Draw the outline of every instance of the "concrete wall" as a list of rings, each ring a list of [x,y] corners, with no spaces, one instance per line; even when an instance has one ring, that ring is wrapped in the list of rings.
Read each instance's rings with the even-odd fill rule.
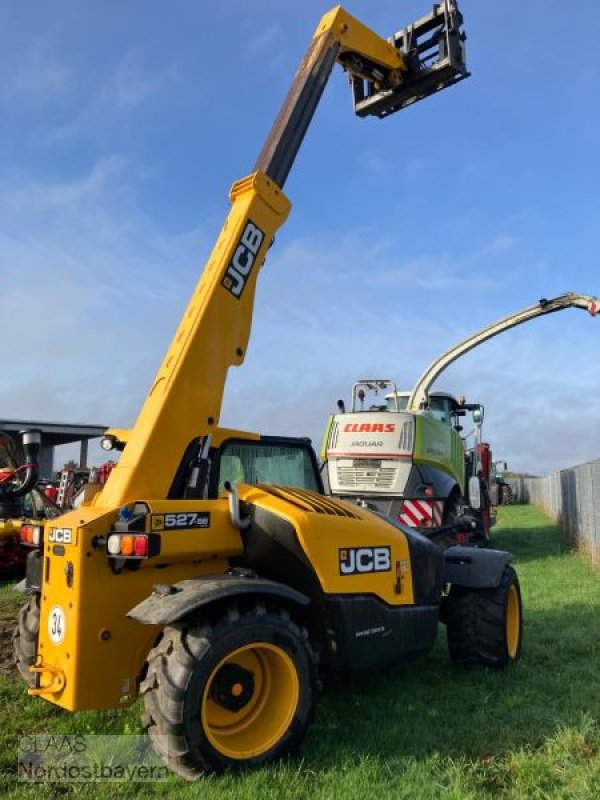
[[[589,554],[593,564],[600,567],[600,459],[595,461],[564,470],[541,478],[520,479],[511,481],[515,503],[530,503],[540,507],[548,513],[578,545],[581,549]]]

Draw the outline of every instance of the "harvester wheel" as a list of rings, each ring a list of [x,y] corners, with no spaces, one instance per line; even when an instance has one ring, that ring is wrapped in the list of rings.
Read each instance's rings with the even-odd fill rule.
[[[447,637],[451,660],[461,666],[468,667],[480,665],[502,670],[519,658],[522,639],[522,608],[519,582],[515,570],[508,565],[503,572],[500,584],[497,588],[474,590],[452,585],[446,608]]]
[[[288,613],[282,610],[268,611],[261,605],[245,611],[233,607],[213,624],[198,622],[188,625],[166,626],[158,645],[149,653],[146,676],[141,688],[145,703],[144,723],[158,753],[172,770],[185,778],[192,780],[207,772],[220,772],[229,768],[237,769],[269,762],[296,750],[301,743],[312,716],[317,683],[316,659],[309,644],[307,632],[292,621]]]
[[[512,488],[510,485],[506,484],[501,487],[501,495],[502,505],[511,505],[513,501],[513,497]]]
[[[29,671],[29,667],[35,663],[37,650],[40,620],[40,608],[39,595],[31,595],[28,601],[20,610],[17,623],[13,635],[13,648],[15,663],[20,674],[30,687],[34,685],[35,676]]]

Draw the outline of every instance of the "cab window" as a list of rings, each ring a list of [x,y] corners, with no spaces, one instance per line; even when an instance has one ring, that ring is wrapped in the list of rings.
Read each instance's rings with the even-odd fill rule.
[[[430,415],[435,419],[449,425],[451,424],[450,411],[448,398],[432,396],[429,401],[430,407]]]
[[[408,399],[409,399],[407,395],[397,397],[397,407],[396,404],[396,399],[393,395],[386,398],[387,404],[387,410],[392,411],[396,411],[396,407],[398,411],[403,411],[407,410],[408,403]]]
[[[300,445],[254,442],[233,441],[225,443],[222,447],[219,460],[218,491],[223,491],[225,482],[253,484],[272,484],[319,491],[320,487],[315,472],[315,462],[308,447]]]

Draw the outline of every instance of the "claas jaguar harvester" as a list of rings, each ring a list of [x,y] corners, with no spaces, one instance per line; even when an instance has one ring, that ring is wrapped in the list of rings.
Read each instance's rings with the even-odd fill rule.
[[[29,557],[25,589],[31,596],[21,614],[14,642],[19,667],[31,684],[29,692],[67,710],[120,708],[143,696],[144,722],[158,751],[174,771],[191,779],[207,771],[261,764],[297,749],[311,719],[319,673],[353,674],[424,654],[433,646],[443,604],[451,655],[460,663],[502,667],[519,655],[521,623],[520,589],[507,553],[457,547],[445,552],[427,539],[363,508],[324,496],[315,457],[308,440],[267,437],[218,427],[227,368],[243,363],[249,336],[256,280],[277,228],[283,223],[291,206],[281,190],[334,64],[339,62],[350,77],[357,114],[384,117],[465,77],[462,20],[454,2],[446,2],[387,41],[337,7],[322,19],[251,175],[234,184],[230,195],[233,207],[136,422],[115,445],[124,452],[103,489],[80,507],[45,526],[43,545]]]
[[[600,309],[600,301],[594,296],[572,292],[546,299],[512,313],[477,331],[445,351],[426,368],[410,392],[398,392],[394,383],[386,379],[368,379],[359,381],[353,386],[350,411],[346,412],[343,401],[338,401],[339,414],[330,417],[323,442],[322,457],[331,494],[338,498],[359,501],[407,525],[428,533],[442,545],[452,541],[445,530],[430,530],[441,521],[442,527],[466,511],[476,520],[475,530],[469,532],[470,541],[484,543],[489,538],[492,504],[498,492],[491,492],[492,470],[490,445],[481,440],[483,406],[478,403],[466,403],[444,392],[430,392],[433,383],[455,361],[490,339],[535,319],[571,308],[586,310],[595,318]],[[463,422],[470,412],[474,426],[471,433],[463,437]],[[474,442],[467,448],[467,441],[472,435]],[[375,403],[366,402],[369,396]]]

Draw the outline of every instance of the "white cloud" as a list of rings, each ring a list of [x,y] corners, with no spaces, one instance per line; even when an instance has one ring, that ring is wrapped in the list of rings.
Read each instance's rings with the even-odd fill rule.
[[[174,65],[152,73],[140,63],[140,58],[137,53],[129,52],[118,67],[112,83],[102,92],[102,100],[109,104],[113,99],[117,106],[124,107],[133,107],[141,104],[170,84],[176,79],[177,71]]]
[[[262,53],[273,45],[281,37],[281,29],[279,25],[273,24],[267,26],[258,34],[248,39],[244,46],[245,52],[249,57],[254,57]]]
[[[10,70],[5,64],[2,81],[0,85],[0,100],[16,102],[28,101],[35,102],[36,106],[43,105],[65,94],[72,81],[72,71],[56,55],[52,44],[49,39],[37,37],[26,45],[15,49],[11,56]]]
[[[5,317],[11,321],[10,336],[0,337],[0,361],[5,367],[0,400],[1,415],[131,425],[193,288],[210,243],[203,229],[167,234],[140,210],[138,191],[146,188],[147,173],[131,161],[112,154],[92,164],[84,175],[54,183],[13,179],[0,185],[0,279]],[[457,261],[433,250],[417,259],[405,256],[394,239],[363,229],[348,235],[293,239],[273,249],[259,278],[253,336],[245,365],[230,372],[222,418],[223,425],[281,434],[309,435],[318,447],[326,419],[340,396],[347,400],[352,382],[361,377],[386,377],[409,389],[430,360],[471,332],[516,308],[498,305],[498,274],[476,277],[494,259],[512,258],[514,240],[503,234]],[[595,457],[600,450],[598,371],[593,357],[597,321],[575,311],[567,311],[498,338],[453,365],[436,386],[484,402],[487,412],[486,429],[497,457],[507,458],[513,468],[541,473],[568,463]],[[443,282],[455,281],[460,302],[450,302]]]
[[[115,69],[113,74],[91,96],[74,118],[50,131],[47,138],[49,143],[53,144],[83,137],[97,138],[100,131],[105,130],[107,120],[114,124],[116,115],[129,113],[133,110],[152,101],[154,97],[158,96],[176,81],[178,72],[175,64],[171,64],[160,69],[151,69],[144,64],[141,54],[136,51],[128,51]]]
[[[232,370],[224,405],[223,424],[273,433],[307,435],[319,446],[327,415],[334,412],[338,397],[348,400],[351,384],[360,377],[384,377],[396,380],[399,387],[409,389],[426,366],[442,352],[471,333],[520,307],[498,302],[500,280],[493,270],[489,279],[476,284],[460,277],[464,263],[487,265],[483,252],[512,256],[514,239],[499,235],[478,251],[466,253],[458,266],[432,255],[419,262],[405,264],[393,254],[392,241],[374,238],[363,231],[347,237],[297,240],[270,256],[259,282],[255,328],[247,361],[241,370]],[[596,390],[599,374],[594,356],[598,321],[579,311],[569,310],[529,324],[496,338],[458,361],[438,381],[435,387],[486,405],[485,436],[489,437],[496,457],[508,459],[512,468],[541,474],[577,460],[594,459],[600,451],[600,397]],[[450,294],[439,290],[448,271],[452,271],[461,291]],[[507,288],[513,291],[521,277],[515,277]],[[522,306],[536,301],[532,296]]]
[[[0,282],[3,288],[1,299],[10,334],[0,338],[0,362],[5,366],[0,401],[3,416],[100,420],[112,425],[128,425],[132,423],[198,274],[206,238],[200,230],[167,236],[137,208],[134,189],[139,179],[134,165],[115,156],[97,162],[82,177],[54,184],[18,183],[0,185]]]
[[[514,249],[518,242],[517,238],[513,236],[505,234],[500,234],[494,238],[481,248],[465,257],[462,263],[470,265],[478,263],[492,257],[509,251]]]
[[[0,212],[5,215],[34,214],[39,212],[58,211],[62,208],[77,208],[89,198],[96,198],[113,179],[123,172],[126,162],[122,157],[113,156],[100,159],[87,175],[70,181],[60,181],[52,183],[44,183],[37,181],[5,182],[0,184]]]

